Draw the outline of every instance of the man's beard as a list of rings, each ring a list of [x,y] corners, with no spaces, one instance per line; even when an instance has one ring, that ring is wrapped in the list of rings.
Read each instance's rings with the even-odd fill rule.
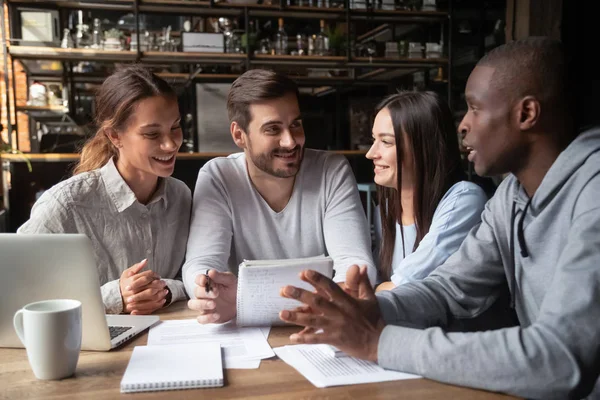
[[[287,178],[295,176],[298,172],[303,159],[303,147],[298,145],[291,150],[287,150],[279,148],[268,153],[262,153],[254,156],[250,148],[249,154],[252,161],[255,166],[262,171],[270,175],[280,178]],[[292,162],[288,163],[288,168],[284,169],[275,169],[273,165],[277,155],[285,154],[289,154],[294,153],[300,155]]]

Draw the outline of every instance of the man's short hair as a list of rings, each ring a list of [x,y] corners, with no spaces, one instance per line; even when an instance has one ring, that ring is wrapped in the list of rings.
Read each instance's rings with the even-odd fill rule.
[[[295,94],[297,99],[299,99],[299,92],[296,83],[285,75],[273,71],[261,69],[252,69],[239,76],[233,83],[228,95],[227,107],[230,123],[234,121],[238,123],[244,132],[248,133],[248,126],[252,117],[250,113],[250,105],[257,103],[282,97],[290,93]]]
[[[511,101],[530,95],[535,97],[541,104],[545,112],[556,113],[562,116],[567,102],[568,82],[568,77],[566,69],[566,62],[562,46],[559,41],[546,37],[529,37],[524,39],[513,41],[493,49],[478,62],[477,66],[489,66],[495,68],[492,85],[497,88]]]

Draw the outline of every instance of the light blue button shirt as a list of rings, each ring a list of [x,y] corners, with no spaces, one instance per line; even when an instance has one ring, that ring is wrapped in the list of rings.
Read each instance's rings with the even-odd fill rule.
[[[470,230],[481,222],[481,216],[488,198],[484,191],[476,184],[466,181],[462,181],[453,185],[442,198],[435,211],[429,232],[422,239],[417,249],[413,252],[414,245],[416,238],[416,225],[403,226],[405,257],[402,250],[403,242],[399,224],[396,224],[396,241],[393,256],[391,281],[397,286],[405,283],[423,279],[439,266],[444,263],[449,256],[457,251]],[[382,240],[381,220],[379,216],[379,207],[377,207],[374,224],[378,248]]]

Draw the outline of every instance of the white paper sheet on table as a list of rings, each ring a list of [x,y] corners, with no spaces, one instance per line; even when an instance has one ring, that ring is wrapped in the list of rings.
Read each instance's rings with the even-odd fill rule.
[[[260,328],[239,328],[234,323],[201,325],[194,319],[161,321],[161,323],[152,327],[149,332],[147,345],[184,344],[189,344],[211,342],[219,342],[223,350],[223,363],[225,369],[253,369],[259,367],[261,359],[269,358],[275,355],[268,343],[263,332]]]
[[[267,327],[261,327],[259,328],[263,334],[265,338],[265,339],[269,339],[268,338],[271,328],[270,326],[265,326]]]
[[[385,370],[375,363],[348,356],[338,357],[333,356],[328,345],[293,345],[280,347],[273,349],[279,358],[294,368],[315,386],[320,388],[334,386],[399,380],[421,378],[420,376],[393,371]]]

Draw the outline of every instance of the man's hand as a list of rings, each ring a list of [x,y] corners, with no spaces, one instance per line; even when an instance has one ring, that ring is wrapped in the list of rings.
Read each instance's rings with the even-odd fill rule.
[[[377,292],[379,292],[387,290],[391,290],[395,288],[396,286],[393,282],[389,281],[385,282],[384,282],[377,286],[376,291]]]
[[[301,279],[315,287],[316,292],[311,292],[291,286],[284,287],[281,291],[281,296],[301,301],[305,305],[294,310],[285,310],[280,312],[280,318],[285,322],[306,327],[302,332],[290,336],[290,340],[294,343],[325,343],[333,345],[350,355],[373,361],[377,360],[378,341],[384,326],[380,316],[378,304],[366,272],[366,267],[353,266],[348,270],[345,289],[340,288],[336,283],[315,271],[309,270],[301,272]],[[355,293],[355,298],[348,293]],[[321,329],[323,333],[315,333]]]
[[[236,316],[237,278],[231,272],[224,273],[214,270],[210,270],[208,274],[210,280],[203,274],[196,276],[195,281],[196,286],[194,290],[195,299],[188,300],[188,308],[201,312],[197,319],[200,324],[227,322]],[[207,281],[209,281],[210,291],[205,290]]]
[[[148,264],[146,259],[126,269],[122,274],[119,281],[121,294],[123,303],[123,312],[134,315],[143,314],[149,314],[164,306],[166,296],[168,292],[166,289],[166,284],[157,274],[150,270],[139,272]]]

